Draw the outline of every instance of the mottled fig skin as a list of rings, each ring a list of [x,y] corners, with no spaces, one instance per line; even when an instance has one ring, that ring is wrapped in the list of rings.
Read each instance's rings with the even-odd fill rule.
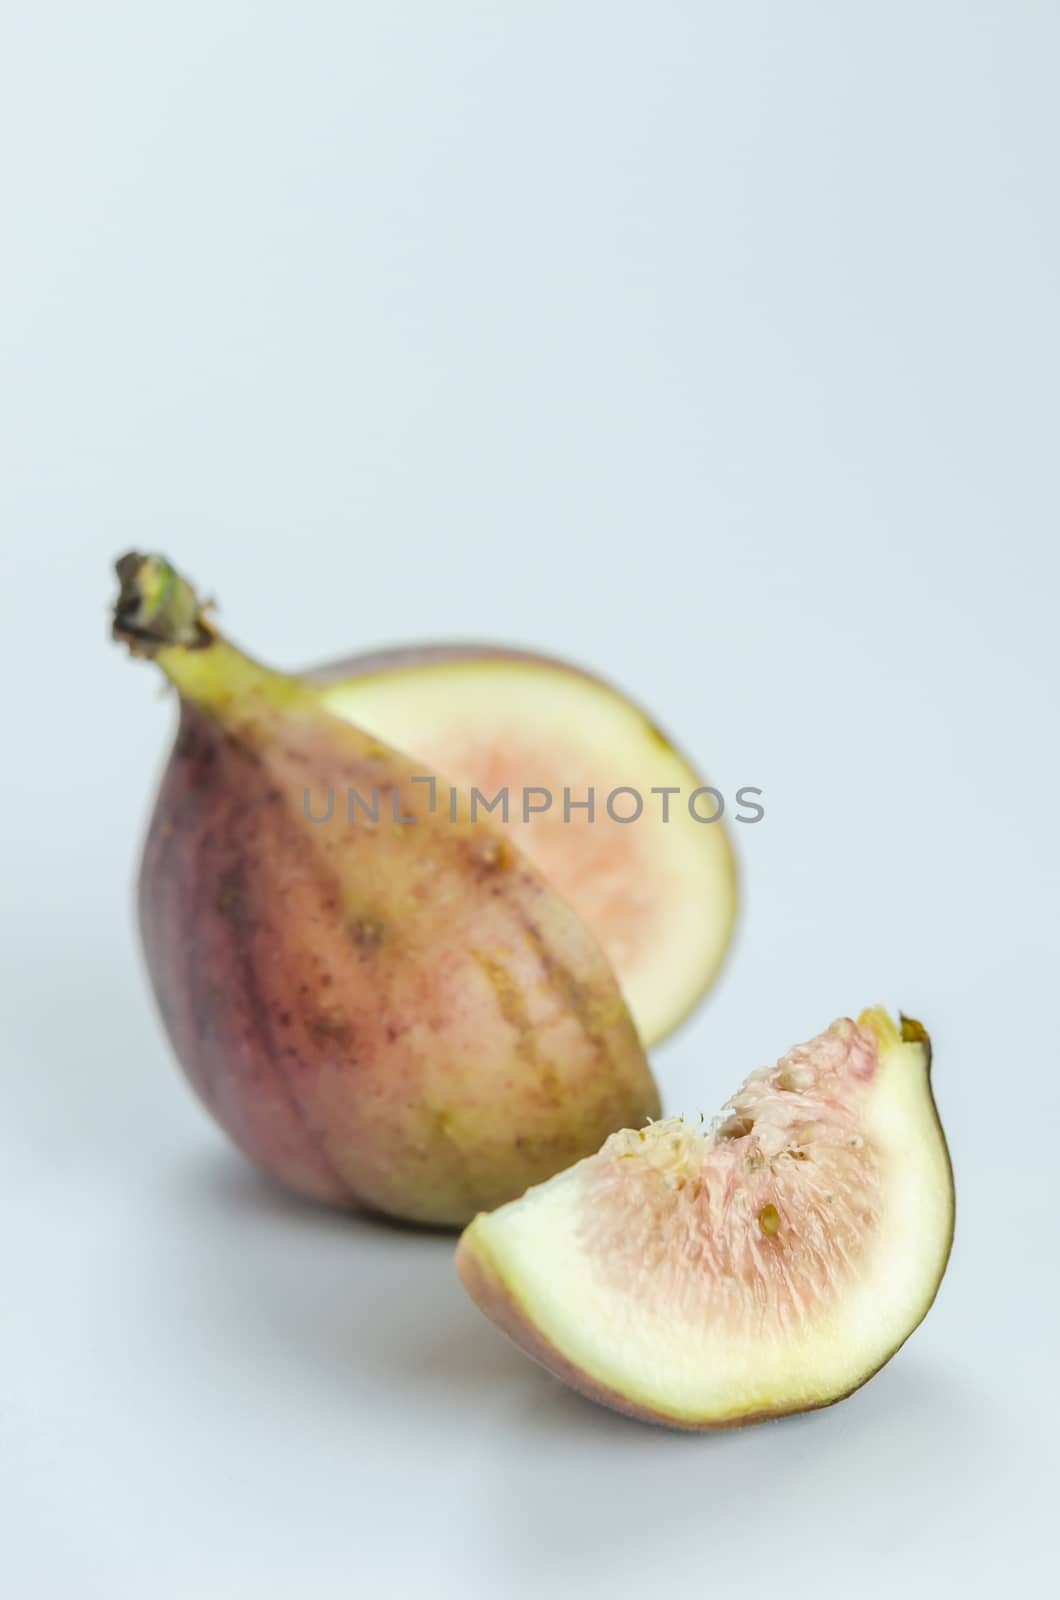
[[[205,648],[150,650],[182,691],[181,723],[146,845],[138,891],[147,968],[176,1054],[207,1108],[254,1163],[291,1188],[338,1206],[363,1207],[425,1224],[456,1225],[513,1197],[598,1147],[609,1132],[659,1113],[657,1091],[613,975],[597,943],[519,851],[481,818],[471,823],[462,800],[454,823],[442,784],[434,813],[414,762],[322,709],[306,685],[265,672],[213,635]],[[345,813],[349,788],[366,797],[380,790],[379,822]]]

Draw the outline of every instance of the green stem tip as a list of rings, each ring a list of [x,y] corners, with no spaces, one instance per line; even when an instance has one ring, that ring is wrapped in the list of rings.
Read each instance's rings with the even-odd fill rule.
[[[189,649],[203,649],[213,641],[214,633],[205,618],[206,607],[201,604],[192,586],[161,556],[128,552],[114,564],[121,588],[114,608],[112,633],[116,640],[126,643],[132,653],[150,657],[164,647],[173,646]]]

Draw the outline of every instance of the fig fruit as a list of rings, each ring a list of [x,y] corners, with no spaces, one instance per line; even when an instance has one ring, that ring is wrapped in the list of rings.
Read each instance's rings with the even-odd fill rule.
[[[921,1024],[873,1008],[792,1050],[771,1069],[755,1070],[708,1130],[675,1117],[610,1136],[600,1152],[468,1227],[457,1249],[457,1270],[473,1299],[518,1345],[574,1388],[628,1415],[690,1429],[722,1427],[825,1406],[850,1394],[885,1364],[929,1310],[948,1261],[955,1213],[951,1167],[930,1087],[930,1042]]]
[[[260,666],[220,636],[186,582],[161,558],[130,554],[117,564],[121,587],[114,618],[114,636],[157,664],[180,692],[180,727],[146,842],[139,887],[140,922],[149,975],[175,1052],[209,1110],[252,1161],[291,1188],[337,1205],[360,1206],[421,1223],[455,1225],[518,1194],[593,1150],[615,1128],[658,1112],[657,1090],[613,973],[593,935],[510,840],[424,765],[330,711],[317,685]]]
[[[716,792],[641,709],[600,678],[549,657],[497,647],[456,644],[392,650],[340,662],[314,672],[330,709],[416,755],[466,789],[477,788],[488,802],[503,798],[491,813],[593,931],[609,957],[644,1043],[651,1046],[673,1030],[701,1000],[718,972],[732,935],[737,897],[733,852]]]

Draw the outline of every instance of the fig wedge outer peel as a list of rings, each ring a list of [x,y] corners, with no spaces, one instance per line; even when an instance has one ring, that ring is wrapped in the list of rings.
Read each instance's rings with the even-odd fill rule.
[[[610,683],[581,667],[531,651],[478,643],[449,643],[375,651],[315,669],[306,676],[321,687],[328,707],[427,761],[468,790],[474,785],[491,797],[502,787],[511,790],[515,813],[523,786],[542,787],[553,799],[547,813],[526,819],[513,814],[507,835],[528,854],[598,938],[609,958],[646,1047],[668,1036],[698,1007],[720,972],[734,933],[739,897],[736,863],[727,821],[698,822],[688,809],[688,797],[708,787],[707,779],[648,714]],[[615,786],[629,786],[643,798],[645,810],[635,823],[618,823],[606,813],[605,798]],[[591,786],[595,793],[595,815],[591,823],[582,804]],[[567,816],[564,804],[567,790],[576,803]]]
[[[287,1186],[335,1205],[363,1207],[419,1223],[454,1226],[569,1165],[630,1119],[658,1113],[658,1093],[613,973],[595,939],[528,860],[486,819],[471,820],[465,797],[433,811],[418,762],[329,711],[312,683],[264,668],[222,637],[188,585],[163,558],[129,555],[120,562],[114,636],[160,667],[181,694],[180,726],[146,843],[139,887],[140,922],[149,975],[176,1055],[208,1109],[251,1160]],[[349,787],[394,799],[393,816],[318,824],[308,819],[304,794]]]
[[[613,1136],[599,1153],[467,1228],[457,1249],[456,1268],[466,1289],[486,1315],[529,1355],[580,1393],[632,1417],[692,1430],[724,1428],[832,1405],[869,1381],[914,1331],[932,1305],[949,1258],[954,1222],[953,1172],[930,1086],[931,1045],[922,1024],[872,1008],[791,1052],[772,1069],[753,1074],[706,1133],[675,1118]]]

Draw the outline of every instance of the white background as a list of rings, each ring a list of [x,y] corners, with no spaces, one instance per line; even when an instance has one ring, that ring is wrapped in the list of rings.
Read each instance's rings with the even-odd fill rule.
[[[0,1583],[19,1600],[387,1595],[996,1594],[1050,1582],[1057,1451],[1058,1102],[1056,1045],[1058,432],[1057,5],[1050,3],[515,3],[38,0],[3,6],[0,63],[4,749],[3,1137]],[[247,1170],[192,1101],[161,1037],[140,969],[130,906],[140,839],[174,715],[153,674],[106,643],[110,560],[129,546],[162,548],[217,596],[234,635],[278,663],[304,663],[384,642],[470,634],[554,648],[632,688],[725,788],[761,784],[768,817],[741,835],[745,914],[733,960],[705,1011],[655,1058],[669,1108],[713,1111],[746,1072],[841,1014],[878,1000],[924,1017],[936,1038],[936,1086],[958,1173],[958,1235],[951,1270],[928,1322],[876,1382],[837,1410],[732,1435],[686,1438],[621,1420],[570,1394],[508,1347],[465,1299],[451,1271],[452,1240],[333,1217],[284,1199]]]

